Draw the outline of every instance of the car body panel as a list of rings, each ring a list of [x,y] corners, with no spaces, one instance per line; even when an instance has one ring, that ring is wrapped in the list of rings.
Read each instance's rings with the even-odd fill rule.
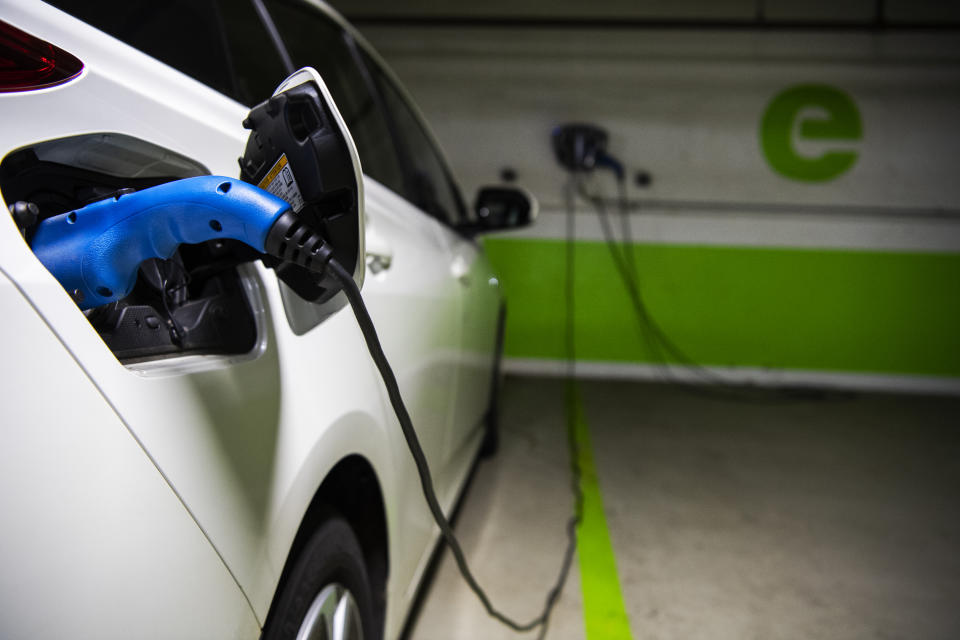
[[[158,544],[169,565],[156,607],[176,606],[193,593],[198,603],[208,599],[221,628],[190,623],[194,614],[183,618],[183,627],[156,627],[164,637],[254,637],[266,617],[290,548],[307,508],[327,473],[347,455],[361,455],[373,468],[384,496],[390,560],[386,638],[397,635],[438,533],[425,506],[413,464],[350,309],[343,309],[300,336],[291,331],[276,275],[258,263],[240,269],[260,326],[259,347],[244,356],[189,356],[126,366],[120,364],[69,296],[36,259],[8,216],[0,216],[0,268],[15,285],[61,344],[59,358],[70,358],[80,379],[50,407],[82,397],[108,403],[111,424],[129,429],[127,437],[142,448],[137,455],[153,463],[171,499],[193,520],[194,533],[210,542],[206,549],[235,584],[225,584],[208,559],[195,561],[204,583],[186,568],[178,592],[175,571],[201,552],[185,543]],[[18,94],[0,94],[2,154],[37,141],[95,132],[118,132],[157,144],[203,163],[213,174],[234,175],[248,134],[240,125],[248,108],[42,2],[1,2],[3,20],[75,54],[86,64],[82,76],[59,87]],[[478,407],[468,409],[458,382],[466,342],[460,321],[477,306],[462,295],[451,269],[458,256],[456,234],[370,178],[365,180],[368,250],[391,250],[393,264],[378,276],[369,272],[364,293],[434,469],[437,492],[445,509],[450,509],[464,483],[479,442],[475,416],[466,427],[459,421]],[[147,562],[127,557],[135,551],[112,539],[123,529],[107,524],[101,530],[103,567]],[[118,569],[116,585],[103,583],[121,609],[126,574]],[[21,400],[27,406],[42,402],[56,390],[24,390]],[[3,380],[15,379],[25,352],[5,364]],[[93,412],[74,412],[77,429],[87,428]],[[125,626],[98,627],[100,637],[121,635]],[[0,484],[17,483],[14,468],[4,468]],[[15,628],[20,615],[9,615],[3,630]],[[50,487],[41,487],[36,502],[49,500]],[[55,627],[46,636],[61,635],[74,625]],[[134,621],[143,611],[135,606],[124,620]],[[19,563],[17,573],[30,574],[29,565]],[[238,594],[247,610],[235,612]],[[472,254],[470,265],[487,265]],[[152,523],[161,532],[175,526]]]
[[[3,385],[11,400],[0,405],[4,444],[0,449],[0,509],[5,514],[0,549],[0,617],[5,638],[50,637],[99,638],[105,635],[148,638],[197,637],[250,638],[258,632],[257,620],[237,584],[192,517],[130,431],[10,279],[0,271],[0,306],[4,314],[4,331],[0,339],[4,356]],[[44,402],[30,402],[42,393]]]
[[[446,454],[447,459],[456,458],[456,449],[469,439],[470,435],[483,426],[489,404],[501,301],[499,284],[486,257],[475,242],[452,233],[448,235],[449,249],[453,256],[451,268],[460,290],[462,336],[459,355],[457,384],[453,433],[448,440]]]

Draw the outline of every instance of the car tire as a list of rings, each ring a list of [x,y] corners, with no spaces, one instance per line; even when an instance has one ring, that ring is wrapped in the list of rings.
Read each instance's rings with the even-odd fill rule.
[[[499,430],[500,392],[503,380],[502,365],[502,359],[506,314],[506,305],[501,305],[498,318],[498,326],[496,339],[489,400],[487,411],[484,417],[485,432],[479,455],[484,458],[492,457],[499,449]]]
[[[481,457],[486,458],[492,457],[497,453],[499,446],[499,425],[498,410],[496,404],[492,403],[485,417],[484,431],[484,435],[480,450]]]
[[[327,638],[331,640],[380,640],[383,630],[376,628],[371,589],[362,551],[354,532],[342,517],[335,515],[324,520],[301,551],[283,584],[262,636],[262,640],[296,640],[300,638]]]

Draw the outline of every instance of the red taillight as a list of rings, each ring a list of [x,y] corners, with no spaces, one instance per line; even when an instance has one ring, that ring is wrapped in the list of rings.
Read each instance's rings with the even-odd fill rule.
[[[8,92],[23,91],[53,86],[67,81],[77,76],[83,70],[83,63],[73,55],[51,44],[22,31],[0,20],[0,92]]]

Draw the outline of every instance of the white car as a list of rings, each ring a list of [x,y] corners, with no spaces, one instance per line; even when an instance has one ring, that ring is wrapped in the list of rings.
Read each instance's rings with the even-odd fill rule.
[[[441,504],[450,512],[484,439],[494,445],[496,361],[503,318],[499,286],[474,236],[478,229],[515,227],[531,217],[535,205],[517,190],[491,189],[478,195],[479,217],[466,211],[445,161],[418,112],[368,44],[331,9],[315,1],[152,1],[2,0],[0,9],[0,191],[11,216],[0,216],[0,311],[3,315],[0,474],[0,636],[7,638],[244,638],[269,637],[396,638],[438,538],[405,443],[350,309],[335,311],[302,298],[252,253],[223,240],[181,247],[173,260],[144,262],[132,294],[121,301],[84,312],[30,249],[31,217],[48,218],[120,192],[205,173],[235,177],[249,132],[241,125],[251,106],[267,98],[293,68],[315,66],[329,88],[357,145],[364,173],[366,270],[363,292],[430,463]]]

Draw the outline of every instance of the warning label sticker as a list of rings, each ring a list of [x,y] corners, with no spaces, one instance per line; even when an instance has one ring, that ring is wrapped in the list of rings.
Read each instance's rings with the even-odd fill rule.
[[[299,212],[304,207],[304,201],[285,154],[283,154],[257,186],[281,198],[289,203],[295,212]]]

